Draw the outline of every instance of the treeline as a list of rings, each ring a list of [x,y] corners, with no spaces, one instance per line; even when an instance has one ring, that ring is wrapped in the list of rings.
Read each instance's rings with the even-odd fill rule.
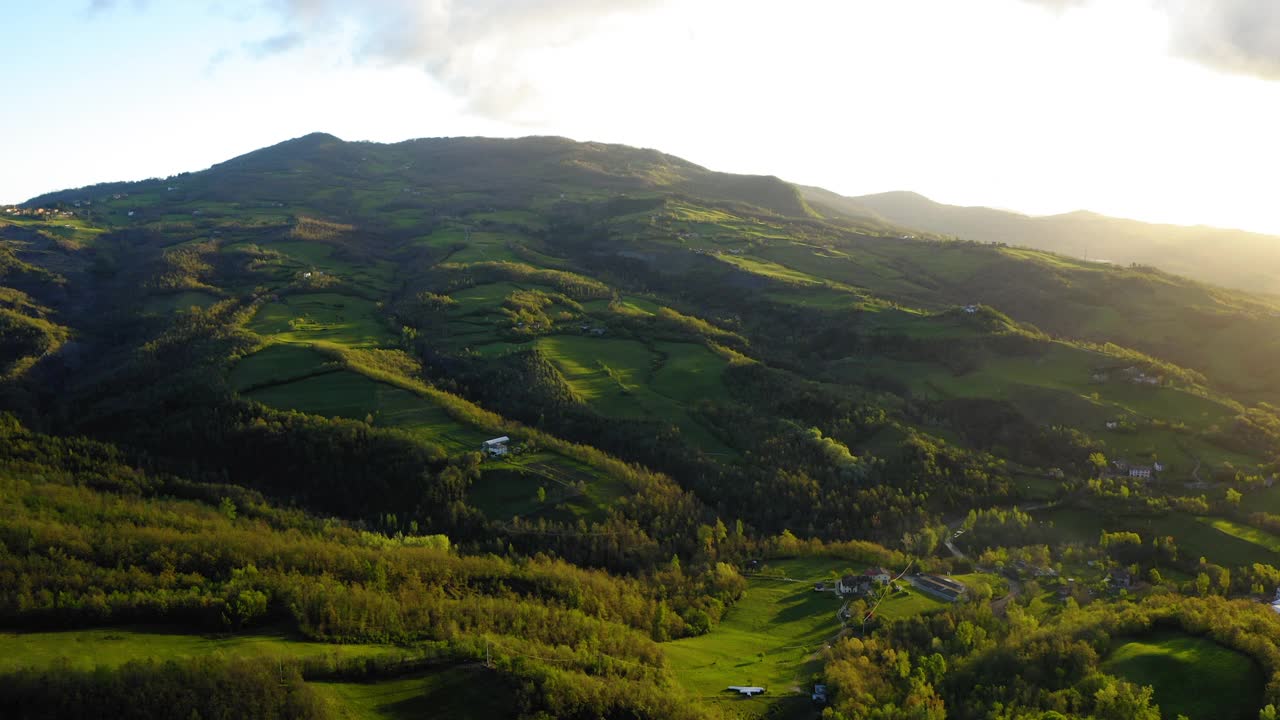
[[[1275,704],[1280,695],[1280,622],[1267,607],[1252,602],[1156,595],[1138,604],[1094,604],[1082,609],[1069,600],[1062,614],[1041,620],[1015,603],[1008,608],[1007,618],[997,618],[984,605],[957,605],[935,614],[916,616],[888,624],[869,637],[843,639],[828,649],[824,676],[833,693],[832,718],[912,718],[972,720],[996,718],[1003,720],[1086,717],[1096,720],[1157,720],[1161,715],[1149,688],[1138,687],[1104,672],[1102,662],[1120,641],[1160,629],[1173,629],[1208,638],[1247,655],[1261,667],[1269,681],[1262,704]]]
[[[650,638],[665,639],[705,630],[743,591],[742,579],[727,565],[663,568],[640,578],[622,578],[544,557],[521,559],[458,555],[434,540],[388,539],[332,521],[323,522],[299,512],[274,509],[259,496],[231,486],[198,485],[154,476],[120,464],[117,451],[92,441],[69,441],[28,434],[10,419],[5,424],[0,461],[3,515],[0,519],[0,621],[10,626],[62,627],[125,622],[179,622],[207,628],[236,630],[285,619],[314,639],[348,642],[446,640],[486,632],[517,632],[527,640],[572,647],[588,641],[607,652],[659,662]]]
[[[184,662],[133,661],[115,669],[80,670],[58,666],[43,670],[23,670],[0,677],[0,703],[4,716],[18,720],[63,720],[113,718],[128,720],[158,720],[170,718],[242,718],[246,720],[325,720],[333,716],[296,668],[266,660],[224,660],[205,656]]]

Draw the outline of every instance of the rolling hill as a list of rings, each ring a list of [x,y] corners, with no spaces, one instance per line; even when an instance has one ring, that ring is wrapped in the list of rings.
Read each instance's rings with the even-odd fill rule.
[[[942,204],[912,192],[892,192],[848,198],[821,189],[805,187],[802,195],[822,212],[867,222],[877,220],[927,233],[1041,249],[1065,255],[1118,265],[1146,265],[1215,285],[1273,294],[1280,292],[1280,237],[1214,227],[1155,224],[1109,217],[1086,211],[1047,216],[1031,216],[983,207],[966,207]]]
[[[1053,679],[1088,702],[1136,690],[1101,669],[1116,626],[1135,638],[1154,621],[1204,635],[1207,620],[1171,609],[1172,597],[1255,594],[1279,582],[1280,302],[1143,266],[1080,260],[1031,246],[949,239],[884,212],[771,177],[722,174],[652,150],[550,138],[434,138],[379,145],[315,133],[179,176],[58,191],[0,213],[0,574],[0,643],[39,655],[1,684],[37,706],[56,685],[47,669],[70,652],[68,688],[124,689],[130,682],[181,683],[194,671],[254,687],[315,717],[395,717],[437,702],[452,709],[487,681],[511,683],[493,705],[520,717],[815,717],[808,686],[826,677],[845,717],[892,716],[904,705],[984,718],[995,705],[1058,710],[1053,697],[968,696],[980,668],[1003,677],[1036,671],[1013,654],[1072,653],[1072,673]],[[901,582],[867,598],[838,597],[826,582],[871,565],[891,568]],[[904,573],[951,573],[973,587],[956,606],[924,594]],[[718,686],[769,682],[766,696],[741,701]],[[1272,674],[1270,649],[1223,637]],[[1243,600],[1225,609],[1199,597],[1196,613],[1249,617]],[[1151,580],[1115,593],[1109,572],[1125,568]],[[89,671],[115,644],[138,662]],[[509,453],[482,452],[482,442],[502,436]],[[189,656],[226,651],[196,667]]]

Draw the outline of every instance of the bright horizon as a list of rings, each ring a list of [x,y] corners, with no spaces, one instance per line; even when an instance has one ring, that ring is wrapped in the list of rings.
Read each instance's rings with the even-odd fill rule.
[[[1280,10],[1265,0],[1224,0],[1208,8],[1183,0],[983,0],[963,4],[938,0],[903,0],[894,3],[801,1],[783,10],[771,3],[679,0],[542,0],[538,2],[381,0],[373,11],[326,0],[229,0],[173,6],[145,0],[57,1],[7,12],[16,33],[4,63],[7,112],[0,115],[0,200],[17,203],[52,190],[195,171],[258,148],[317,131],[352,140],[395,142],[416,137],[549,135],[654,148],[719,171],[771,175],[851,196],[905,189],[948,204],[991,206],[1036,216],[1083,210],[1153,222],[1226,227],[1280,234],[1280,214],[1266,170],[1280,166]]]

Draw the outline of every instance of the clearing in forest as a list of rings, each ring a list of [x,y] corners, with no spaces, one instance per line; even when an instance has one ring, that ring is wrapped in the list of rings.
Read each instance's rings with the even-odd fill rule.
[[[837,614],[846,601],[830,591],[814,591],[815,582],[833,583],[843,571],[865,569],[860,564],[828,558],[799,558],[769,562],[760,575],[749,577],[746,593],[708,634],[666,643],[662,647],[676,675],[690,692],[702,698],[714,699],[741,715],[762,715],[782,696],[801,694],[807,706],[812,676],[822,670],[817,653],[842,630]],[[884,620],[898,619],[944,607],[943,603],[911,589],[885,599],[876,612]],[[724,691],[729,685],[759,685],[767,688],[765,696],[746,700]]]
[[[1169,631],[1153,633],[1137,640],[1118,645],[1103,664],[1103,669],[1140,686],[1151,686],[1154,690],[1154,700],[1160,707],[1162,716],[1171,718],[1185,715],[1192,720],[1250,720],[1256,717],[1263,697],[1264,679],[1262,671],[1248,656],[1220,645],[1207,638]]]

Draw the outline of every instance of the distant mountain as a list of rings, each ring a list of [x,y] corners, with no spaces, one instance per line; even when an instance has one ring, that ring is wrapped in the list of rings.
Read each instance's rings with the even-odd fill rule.
[[[941,204],[913,192],[892,192],[849,198],[817,188],[804,187],[801,194],[820,212],[865,220],[875,220],[927,232],[1036,248],[1082,258],[1124,265],[1138,263],[1222,286],[1272,293],[1280,292],[1280,237],[1213,227],[1154,224],[1109,217],[1085,211],[1038,217],[983,207],[966,207]]]

